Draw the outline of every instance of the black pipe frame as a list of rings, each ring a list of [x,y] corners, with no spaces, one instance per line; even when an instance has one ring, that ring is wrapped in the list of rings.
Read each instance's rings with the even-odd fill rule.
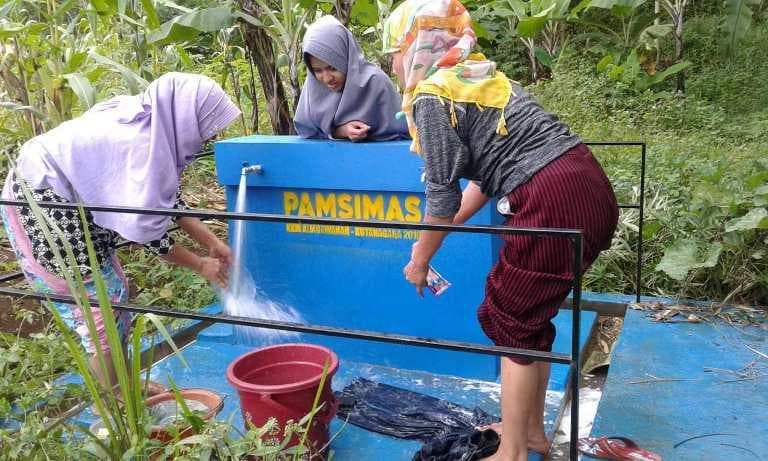
[[[315,334],[378,342],[508,357],[526,358],[539,361],[569,365],[568,391],[571,399],[569,458],[573,460],[578,459],[580,359],[582,264],[583,238],[580,230],[475,225],[415,224],[384,221],[370,221],[346,219],[314,218],[255,213],[243,213],[108,206],[88,206],[81,204],[65,204],[58,202],[37,202],[40,207],[49,208],[77,209],[81,207],[86,210],[208,219],[295,223],[420,230],[491,234],[522,235],[537,237],[568,238],[573,250],[573,270],[572,339],[570,356],[563,354],[409,336],[315,325],[308,325],[227,315],[180,311],[162,307],[141,306],[122,303],[114,303],[113,308],[138,313],[151,313],[162,316]],[[640,295],[646,154],[646,144],[642,142],[588,142],[587,144],[605,146],[641,146],[641,167],[640,203],[636,205],[620,205],[620,207],[639,209],[640,214],[638,255],[636,280],[638,289],[637,300],[641,300]],[[57,302],[76,303],[72,297],[52,294],[41,294],[29,291],[0,287],[0,294]],[[0,199],[0,205],[13,206],[28,206],[26,201]],[[21,271],[0,277],[0,283],[12,280],[21,276]]]
[[[637,209],[639,213],[638,232],[638,243],[636,253],[636,269],[635,273],[636,293],[636,302],[640,304],[642,289],[642,267],[644,246],[643,241],[645,201],[646,171],[647,161],[647,144],[642,141],[585,141],[584,144],[592,146],[624,147],[639,147],[641,156],[640,163],[640,192],[637,204],[620,204],[618,208],[631,209]]]
[[[423,338],[386,333],[354,330],[331,327],[252,319],[218,314],[207,314],[179,311],[166,308],[120,304],[112,305],[117,309],[141,313],[148,313],[177,318],[187,318],[240,325],[301,332],[406,345],[510,357],[517,357],[553,363],[569,364],[570,373],[569,392],[571,396],[571,441],[570,453],[571,459],[577,459],[578,417],[578,385],[580,381],[580,355],[579,350],[581,301],[582,257],[582,234],[580,230],[474,225],[414,224],[396,222],[325,218],[314,218],[255,213],[243,213],[107,206],[88,206],[77,203],[65,204],[58,202],[37,202],[41,208],[85,209],[91,211],[103,211],[133,214],[163,215],[178,217],[193,217],[205,219],[229,219],[266,222],[299,223],[421,230],[492,234],[525,235],[536,237],[566,238],[571,241],[574,257],[572,348],[570,356],[554,353]],[[75,304],[73,297],[38,293],[10,288],[0,288],[0,294]],[[26,201],[1,199],[0,205],[13,206],[29,206]]]

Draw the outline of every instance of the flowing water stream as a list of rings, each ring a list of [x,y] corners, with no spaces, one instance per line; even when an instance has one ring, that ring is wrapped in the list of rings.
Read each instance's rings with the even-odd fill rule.
[[[234,261],[230,279],[229,287],[222,297],[224,312],[229,315],[258,319],[262,319],[298,323],[305,323],[304,319],[296,309],[270,299],[260,290],[253,277],[245,267],[242,258],[245,239],[246,220],[236,220],[234,227],[233,245]],[[297,337],[297,333],[278,330],[250,327],[236,325],[235,330],[235,338],[238,343],[257,345],[263,345],[291,339]],[[246,204],[247,198],[246,190],[247,172],[241,175],[236,204],[236,212],[241,213],[246,212],[247,208]]]

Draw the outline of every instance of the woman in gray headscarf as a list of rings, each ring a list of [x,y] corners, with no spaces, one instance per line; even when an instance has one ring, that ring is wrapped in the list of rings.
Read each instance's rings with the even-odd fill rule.
[[[332,16],[323,16],[309,27],[304,37],[303,52],[308,71],[294,119],[296,132],[303,138],[319,138],[361,140],[384,140],[403,139],[408,137],[408,130],[405,121],[396,119],[396,114],[401,111],[401,99],[388,76],[379,68],[365,59],[351,32]]]

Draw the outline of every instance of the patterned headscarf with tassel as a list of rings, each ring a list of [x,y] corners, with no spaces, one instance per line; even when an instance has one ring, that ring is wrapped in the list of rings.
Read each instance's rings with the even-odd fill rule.
[[[442,102],[450,104],[452,124],[456,127],[457,121],[453,105],[457,102],[474,104],[481,108],[489,107],[502,109],[496,132],[504,137],[508,134],[503,110],[512,94],[512,83],[503,73],[496,71],[496,63],[488,60],[480,53],[470,53],[477,40],[471,24],[471,19],[465,7],[457,0],[406,0],[395,9],[384,24],[384,51],[388,53],[403,52],[403,64],[405,76],[402,107],[413,141],[411,148],[412,152],[421,153],[419,138],[413,119],[413,102],[419,94],[430,94],[438,96]]]

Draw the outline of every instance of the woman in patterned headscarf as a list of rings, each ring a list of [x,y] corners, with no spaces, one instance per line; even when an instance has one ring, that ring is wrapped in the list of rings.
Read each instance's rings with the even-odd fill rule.
[[[178,190],[182,172],[204,145],[235,120],[240,112],[221,87],[203,75],[169,73],[152,82],[141,95],[116,97],[95,106],[80,116],[28,141],[21,148],[15,169],[8,173],[3,191],[4,198],[25,200],[24,185],[33,200],[92,205],[158,208],[173,208],[181,206]],[[127,301],[129,286],[114,252],[121,240],[141,244],[167,261],[189,268],[215,284],[225,285],[232,257],[229,247],[215,236],[199,219],[186,217],[177,219],[178,225],[208,251],[208,256],[199,256],[174,241],[168,234],[169,216],[102,212],[86,212],[86,223],[82,223],[76,210],[49,208],[42,209],[47,221],[56,225],[71,248],[78,266],[70,268],[61,238],[51,247],[29,207],[0,206],[6,231],[25,275],[32,288],[43,293],[70,294],[65,274],[80,271],[89,294],[95,296],[96,286],[91,277],[91,270],[99,270],[113,302]],[[83,314],[75,304],[53,303],[67,324],[80,336],[82,345],[88,353],[95,354],[97,342],[106,356],[110,353],[101,312],[94,307],[93,315],[98,338],[91,337]],[[116,316],[117,328],[124,337],[130,329],[131,314],[121,310]],[[99,267],[90,266],[84,224],[90,233]],[[98,378],[104,383],[115,382],[114,370],[109,369],[110,376]],[[100,369],[92,354],[92,370],[98,374]],[[56,252],[65,263],[60,267]]]
[[[392,54],[393,68],[404,89],[403,108],[413,140],[412,148],[425,162],[426,194],[426,223],[464,223],[491,198],[498,199],[498,211],[506,217],[506,226],[580,229],[584,235],[583,270],[609,245],[617,223],[618,209],[610,182],[588,148],[557,117],[545,112],[521,87],[496,70],[495,63],[471,52],[476,40],[468,12],[458,0],[406,0],[394,11],[385,24],[385,51]],[[498,262],[488,275],[485,298],[477,313],[482,330],[497,345],[550,352],[556,332],[551,321],[570,291],[573,277],[570,242],[564,239],[515,236],[505,236]],[[543,426],[544,401],[549,375],[549,364],[521,358],[503,358],[502,363],[502,427],[500,448],[492,460],[527,460],[527,449],[547,453],[549,445]],[[429,262],[441,246],[445,232],[422,231],[404,271],[405,278],[420,292],[425,286]],[[462,193],[458,181],[463,178],[471,181]]]

